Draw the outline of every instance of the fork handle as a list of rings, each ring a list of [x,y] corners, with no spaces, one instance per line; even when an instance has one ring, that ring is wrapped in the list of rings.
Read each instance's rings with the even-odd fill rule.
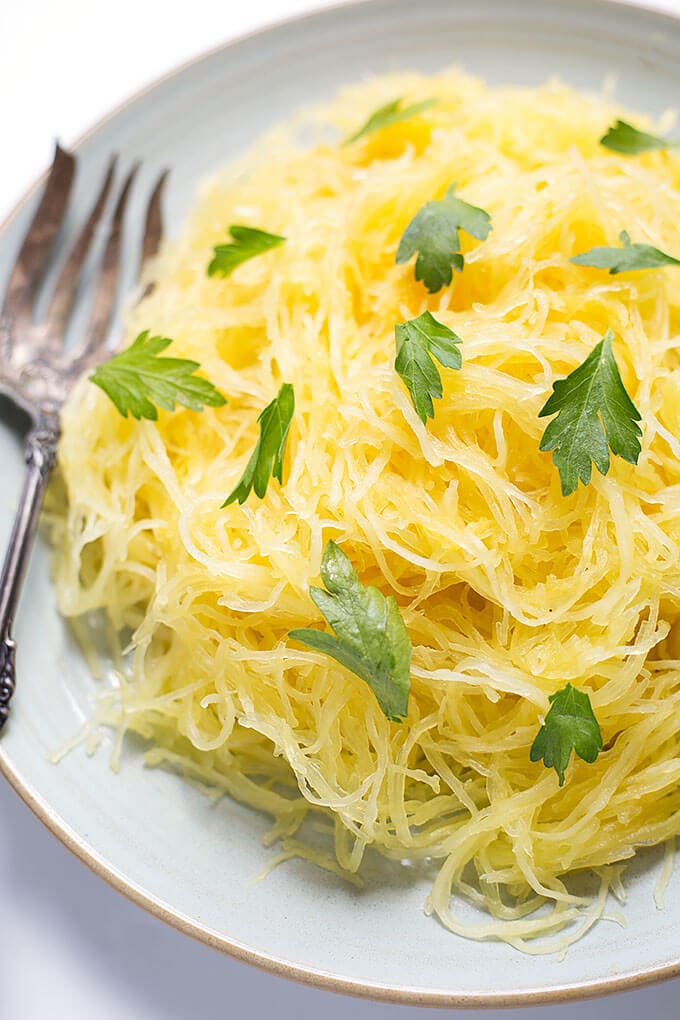
[[[25,445],[26,472],[21,496],[0,577],[0,731],[9,717],[10,701],[15,688],[15,644],[11,632],[21,588],[37,528],[39,514],[47,482],[56,458],[56,449],[60,431],[58,417],[43,418],[28,434]]]

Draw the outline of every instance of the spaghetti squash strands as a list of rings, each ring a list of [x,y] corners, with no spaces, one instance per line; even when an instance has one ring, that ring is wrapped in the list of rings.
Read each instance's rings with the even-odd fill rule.
[[[151,760],[179,768],[204,788],[226,792],[270,814],[282,859],[298,852],[314,859],[320,834],[308,844],[303,832],[321,826],[335,844],[317,852],[319,865],[357,875],[367,846],[395,859],[432,860],[440,866],[427,907],[451,930],[479,939],[499,938],[530,952],[561,951],[605,913],[608,889],[621,893],[620,867],[640,846],[671,841],[680,831],[680,446],[680,281],[672,267],[613,277],[570,260],[581,251],[616,244],[621,230],[663,251],[680,252],[680,157],[673,151],[649,151],[632,159],[602,147],[598,140],[622,110],[554,83],[537,90],[494,90],[455,71],[433,77],[395,75],[346,89],[329,108],[307,114],[206,185],[182,234],[164,246],[152,272],[156,287],[127,317],[127,342],[144,330],[173,337],[176,357],[193,359],[228,402],[224,407],[159,412],[158,422],[124,419],[98,388],[83,380],[65,408],[59,462],[69,499],[55,526],[55,578],[61,612],[75,620],[100,609],[131,646],[118,691],[103,704],[100,717],[148,738]],[[408,717],[390,723],[366,683],[334,660],[288,639],[289,630],[325,626],[309,595],[329,538],[340,544],[362,581],[395,598],[413,646]],[[583,360],[609,328],[623,384],[643,419],[638,465],[612,456],[609,471],[564,498],[551,456],[538,448],[545,423],[537,416],[553,387]],[[459,199],[488,211],[494,228],[483,242],[461,233],[464,270],[434,295],[415,279],[413,264],[394,264],[400,239],[416,212],[454,182]],[[394,327],[428,312],[463,341],[461,370],[441,372],[442,394],[424,425],[395,369]],[[603,749],[592,764],[571,756],[562,789],[555,773],[529,755],[554,693],[569,684],[588,695],[601,730]],[[295,404],[281,484],[270,484],[264,497],[220,507],[239,480],[258,439],[257,415],[286,380],[294,386]],[[207,276],[208,263],[233,223],[255,226],[287,241],[223,279]],[[394,96],[437,102],[348,146],[339,142]],[[295,142],[299,125],[323,128],[311,149]],[[571,878],[583,868],[596,875],[587,892]]]

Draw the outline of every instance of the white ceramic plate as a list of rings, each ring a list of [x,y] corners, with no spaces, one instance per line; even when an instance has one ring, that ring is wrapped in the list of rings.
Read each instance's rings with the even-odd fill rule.
[[[128,747],[119,776],[110,772],[106,752],[89,759],[80,748],[55,767],[47,755],[71,737],[87,714],[95,685],[55,610],[45,547],[37,546],[16,627],[19,677],[11,721],[0,741],[0,770],[52,831],[101,876],[158,915],[209,944],[276,972],[339,990],[405,1002],[445,1005],[519,1005],[611,991],[680,973],[680,876],[671,880],[664,911],[655,910],[652,893],[660,859],[652,854],[629,869],[628,929],[602,921],[564,959],[524,956],[502,944],[466,942],[448,933],[421,910],[429,885],[405,868],[373,864],[366,889],[361,892],[304,862],[288,862],[259,885],[249,881],[271,856],[261,843],[268,819],[225,799],[215,806],[179,777],[142,767],[139,747]],[[77,148],[86,179],[96,178],[111,151],[121,152],[124,163],[142,157],[149,181],[162,165],[173,167],[166,209],[170,231],[176,230],[201,177],[245,148],[260,132],[302,105],[330,96],[339,85],[373,72],[401,69],[431,71],[456,62],[496,83],[538,84],[554,73],[578,87],[599,88],[608,72],[617,75],[620,102],[656,114],[680,98],[680,20],[602,0],[372,0],[287,22],[216,51],[158,83],[98,125]],[[19,439],[7,428],[0,430],[0,540],[6,540],[23,469]],[[0,288],[29,220],[37,194],[32,193],[0,231]]]

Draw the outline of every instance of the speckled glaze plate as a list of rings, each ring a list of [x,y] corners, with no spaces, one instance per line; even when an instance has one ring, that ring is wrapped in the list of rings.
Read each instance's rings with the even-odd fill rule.
[[[117,776],[110,769],[106,749],[90,758],[81,747],[54,766],[48,756],[71,738],[87,715],[97,686],[55,609],[45,546],[37,545],[16,626],[19,680],[11,721],[0,739],[0,771],[49,828],[100,876],[148,910],[208,944],[277,973],[341,991],[402,1002],[455,1006],[526,1005],[616,991],[680,973],[680,875],[671,880],[663,912],[655,908],[652,894],[660,864],[659,855],[644,856],[628,871],[627,929],[603,920],[563,959],[524,956],[502,944],[469,942],[451,935],[422,911],[429,882],[410,869],[373,861],[362,892],[300,860],[286,863],[257,885],[250,881],[272,855],[260,842],[269,820],[225,798],[214,805],[191,785],[170,773],[142,768],[140,747],[127,747]],[[88,198],[83,181],[96,179],[111,152],[121,153],[123,165],[141,157],[149,182],[164,165],[173,168],[165,206],[170,232],[177,231],[199,180],[299,106],[331,96],[337,86],[377,71],[413,69],[431,71],[456,62],[496,83],[538,84],[554,73],[575,86],[599,89],[607,73],[617,75],[620,102],[656,115],[680,98],[680,21],[649,10],[598,0],[368,0],[283,23],[208,54],[127,103],[89,133],[76,148],[83,168],[77,198]],[[20,440],[8,426],[0,428],[0,541],[8,536],[23,467]],[[7,275],[37,197],[35,188],[0,230],[0,288]]]

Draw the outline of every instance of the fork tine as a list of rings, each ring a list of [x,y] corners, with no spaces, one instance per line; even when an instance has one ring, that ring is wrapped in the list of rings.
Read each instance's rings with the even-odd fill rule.
[[[158,251],[163,235],[162,202],[162,198],[166,181],[170,170],[163,170],[156,184],[148,204],[143,242],[142,259],[140,266],[140,271],[149,258],[153,257]]]
[[[166,169],[161,174],[155,186],[148,204],[143,241],[142,256],[138,271],[140,276],[147,261],[157,253],[163,236],[162,199],[166,181],[170,171]],[[153,282],[149,282],[144,289],[139,298],[140,301],[152,292],[154,286]]]
[[[1,314],[9,314],[18,325],[31,320],[32,296],[38,284],[40,271],[46,262],[52,244],[62,223],[69,199],[76,166],[75,157],[63,150],[57,141],[53,161],[40,203],[25,237],[8,283]]]
[[[76,287],[81,268],[89,251],[93,235],[100,220],[107,201],[115,173],[116,159],[115,154],[111,160],[103,183],[90,215],[75,243],[59,277],[47,315],[47,335],[51,344],[61,346],[69,312],[76,292]]]
[[[112,317],[119,273],[123,223],[128,199],[135,177],[139,169],[139,162],[130,171],[123,186],[115,208],[102,261],[89,326],[83,343],[74,356],[89,359],[105,341]]]

